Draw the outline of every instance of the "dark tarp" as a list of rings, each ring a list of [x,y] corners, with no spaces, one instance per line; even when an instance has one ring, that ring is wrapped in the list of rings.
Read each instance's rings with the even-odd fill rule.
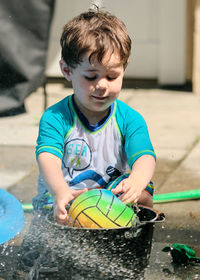
[[[49,34],[51,21],[53,16],[54,4],[54,0],[1,0],[0,3],[0,115],[7,115],[11,114],[18,109],[23,107],[24,101],[27,96],[44,83],[45,79],[45,72],[44,74]]]

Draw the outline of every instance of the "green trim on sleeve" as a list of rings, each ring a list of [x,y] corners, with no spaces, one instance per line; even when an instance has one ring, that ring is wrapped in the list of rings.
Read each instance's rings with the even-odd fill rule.
[[[59,155],[60,153],[61,158],[63,155],[63,154],[58,148],[51,146],[43,146],[39,147],[36,151],[36,156],[38,156],[42,149],[43,150],[45,151],[43,152],[48,152],[52,153],[50,152],[51,150],[54,155],[53,151],[56,151]]]
[[[70,95],[69,98],[69,105],[74,114],[74,116],[72,116],[72,122],[73,122],[70,128],[67,132],[64,137],[65,139],[70,135],[72,130],[74,129],[75,125],[76,115],[73,107],[72,100],[72,95]]]
[[[116,119],[116,117],[114,117],[117,130],[120,136],[122,142],[124,142],[124,139],[120,129],[118,123]]]
[[[140,151],[132,155],[128,160],[128,165],[131,166],[132,165],[131,162],[134,157],[135,159],[133,162],[138,158],[143,155],[148,154],[152,155],[156,160],[156,155],[154,151],[150,150],[142,150],[144,151]]]

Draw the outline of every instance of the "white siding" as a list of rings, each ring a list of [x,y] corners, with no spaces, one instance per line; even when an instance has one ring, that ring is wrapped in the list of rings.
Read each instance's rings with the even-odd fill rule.
[[[132,51],[130,62],[126,72],[126,77],[133,78],[149,78],[158,79],[160,84],[181,84],[185,82],[185,38],[186,28],[185,20],[186,16],[185,7],[185,0],[109,0],[99,1],[101,0],[92,2],[101,3],[105,9],[116,15],[125,22],[130,36],[133,42]],[[81,12],[87,10],[90,6],[92,1],[88,0],[57,0],[56,7],[52,26],[47,60],[46,75],[50,77],[62,76],[59,68],[60,50],[59,41],[62,30],[62,26],[71,18]]]

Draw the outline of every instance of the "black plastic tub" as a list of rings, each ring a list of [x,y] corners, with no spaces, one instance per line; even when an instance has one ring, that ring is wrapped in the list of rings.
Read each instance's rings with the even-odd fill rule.
[[[43,235],[47,255],[51,254],[58,267],[59,275],[59,279],[139,279],[143,279],[144,270],[148,263],[151,250],[152,239],[155,222],[164,220],[159,217],[157,213],[147,208],[141,208],[142,211],[138,214],[139,218],[139,225],[136,227],[131,227],[112,229],[95,229],[75,228],[59,225],[53,222],[52,214],[50,214],[46,217],[44,227],[47,234]],[[45,250],[43,252],[45,255]]]

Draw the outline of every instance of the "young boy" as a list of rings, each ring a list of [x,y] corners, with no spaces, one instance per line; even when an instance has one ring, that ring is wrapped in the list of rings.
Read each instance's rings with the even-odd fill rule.
[[[61,39],[62,56],[60,62],[60,67],[64,77],[72,83],[74,93],[46,110],[41,119],[36,150],[36,154],[40,172],[38,183],[38,196],[32,201],[35,209],[49,208],[54,202],[54,217],[58,223],[63,224],[67,222],[67,205],[80,194],[92,188],[110,188],[125,204],[137,202],[148,206],[152,206],[153,187],[150,183],[155,167],[155,154],[149,138],[147,126],[141,115],[127,105],[117,99],[120,92],[125,71],[128,64],[131,48],[131,40],[128,35],[124,24],[116,17],[106,12],[92,10],[81,14],[70,21],[64,27]],[[128,165],[131,169],[129,177],[126,173]]]

